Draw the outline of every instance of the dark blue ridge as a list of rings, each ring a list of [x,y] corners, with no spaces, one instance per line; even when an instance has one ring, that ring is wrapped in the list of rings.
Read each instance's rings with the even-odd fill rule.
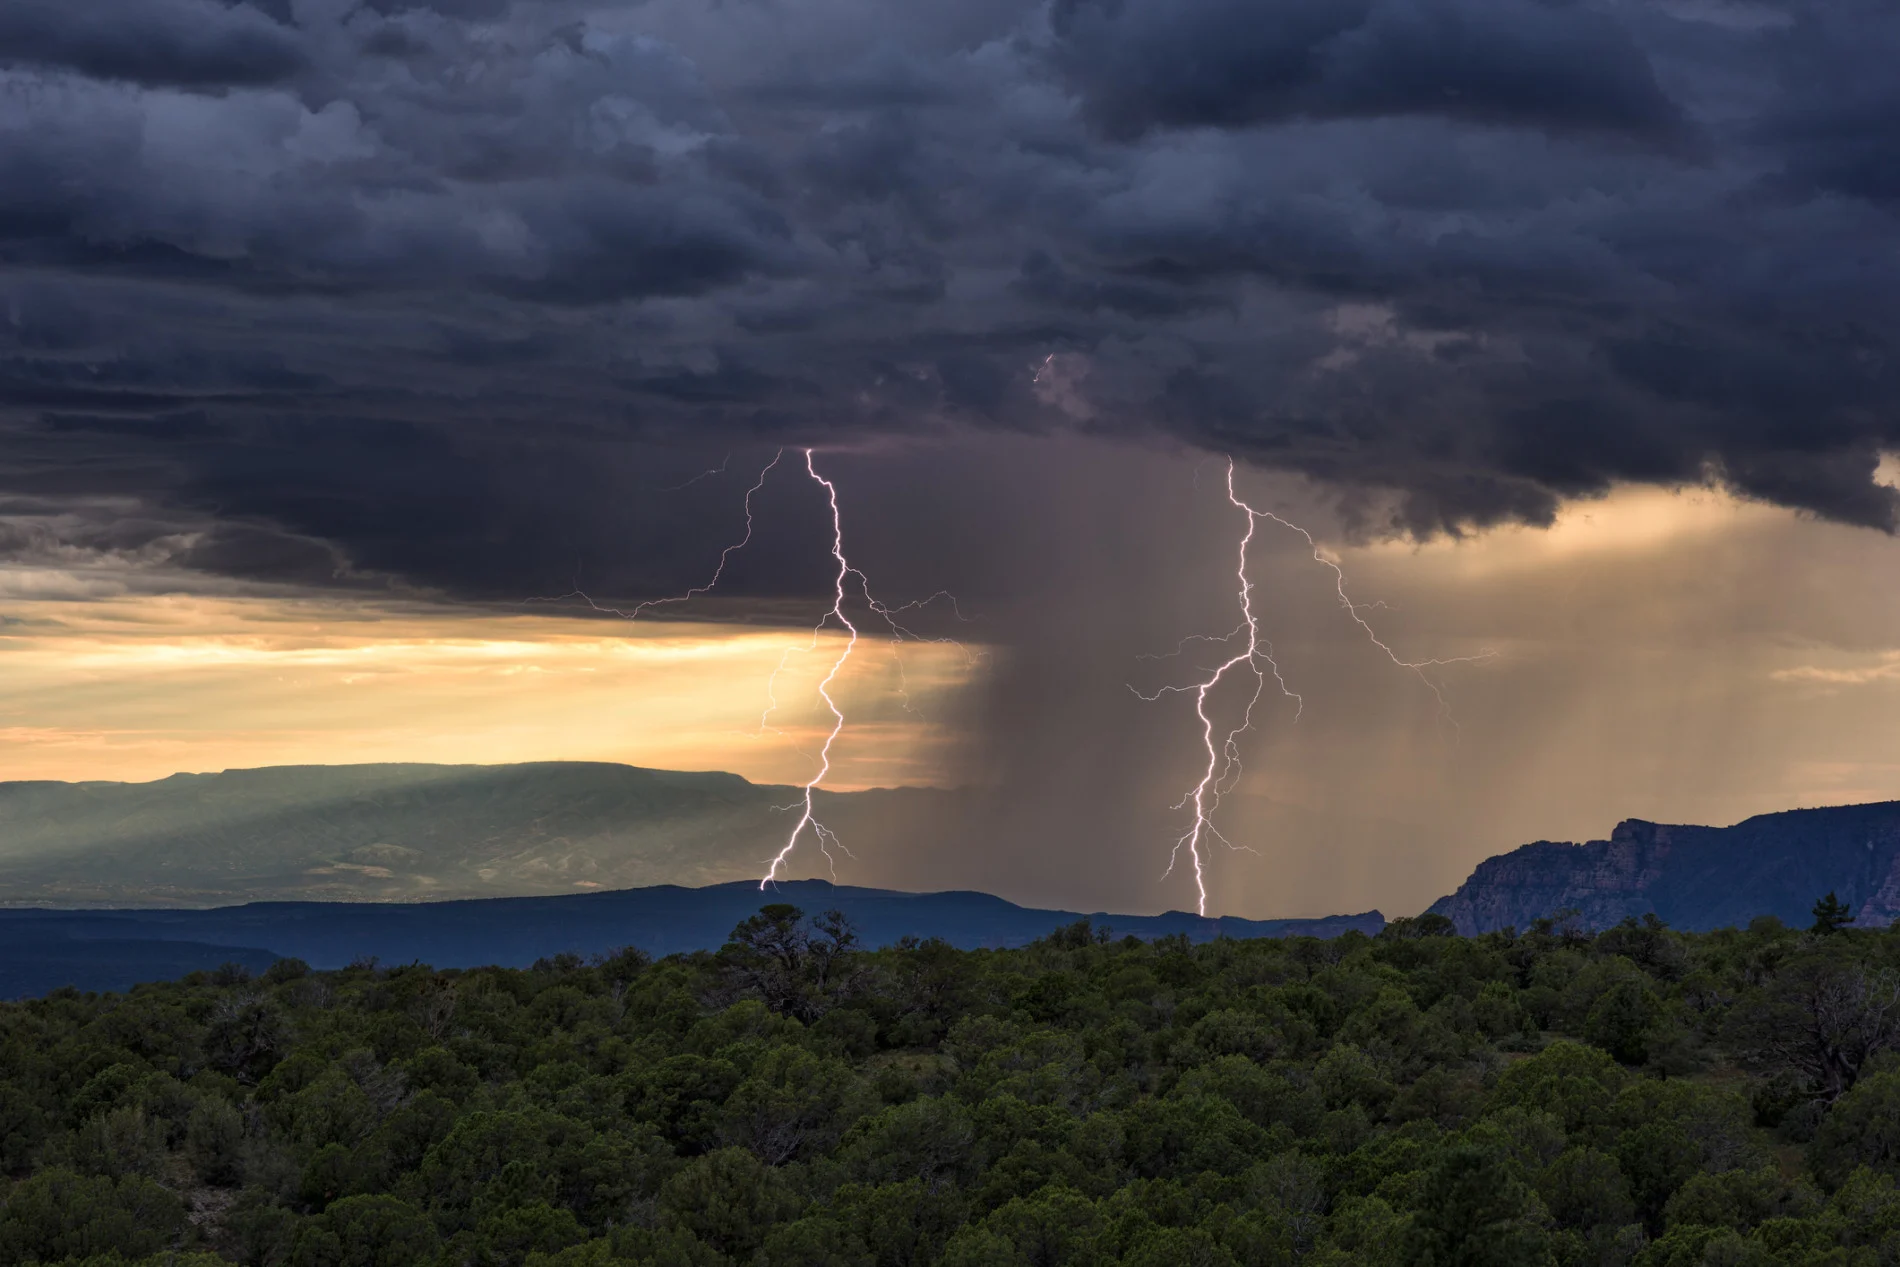
[[[813,914],[836,908],[846,914],[867,946],[889,945],[905,937],[938,938],[964,949],[1022,946],[1084,917],[1078,912],[1026,908],[980,891],[911,893],[799,879],[762,889],[751,881],[692,888],[667,885],[583,894],[409,903],[263,902],[207,909],[0,910],[0,993],[16,998],[69,984],[92,990],[117,989],[232,960],[249,964],[259,956],[291,956],[328,969],[372,956],[387,965],[418,961],[438,967],[523,966],[556,953],[596,954],[632,945],[654,956],[719,948],[735,925],[767,903],[787,902]],[[1161,937],[1180,933],[1197,942],[1220,937],[1335,936],[1350,929],[1376,934],[1386,923],[1380,913],[1271,921],[1203,917],[1179,911],[1150,916],[1095,913],[1088,918],[1115,936]]]
[[[281,956],[260,948],[165,938],[124,937],[103,939],[61,935],[55,930],[0,928],[0,999],[31,997],[68,984],[84,990],[123,992],[142,982],[170,979],[234,962],[254,972],[261,972]]]

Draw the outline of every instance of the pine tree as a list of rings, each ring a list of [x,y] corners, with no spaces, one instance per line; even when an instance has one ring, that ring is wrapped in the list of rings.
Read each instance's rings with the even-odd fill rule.
[[[1855,922],[1850,906],[1838,900],[1834,891],[1830,890],[1825,896],[1817,901],[1812,910],[1815,921],[1810,931],[1819,935],[1832,935]]]

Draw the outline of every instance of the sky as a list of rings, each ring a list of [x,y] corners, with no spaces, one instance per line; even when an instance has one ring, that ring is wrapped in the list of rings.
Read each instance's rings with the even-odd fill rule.
[[[845,550],[890,607],[955,593],[903,617],[920,639],[898,646],[856,590],[847,609],[866,636],[834,684],[848,714],[826,788],[932,784],[981,792],[981,827],[899,829],[859,850],[862,882],[980,887],[1020,899],[1149,911],[1193,902],[1191,878],[1162,872],[1205,756],[1190,695],[1155,691],[1197,680],[1219,636],[1236,627],[1239,513],[1224,486],[1312,532],[1389,656],[1339,603],[1333,572],[1294,531],[1262,519],[1248,555],[1256,609],[1290,691],[1263,696],[1217,824],[1242,851],[1208,848],[1210,909],[1257,916],[1423,907],[1487,855],[1530,839],[1601,837],[1622,817],[1722,823],[1780,807],[1900,797],[1900,520],[1900,233],[1900,13],[1861,0],[1078,0],[587,1],[13,0],[0,27],[0,778],[129,778],[286,761],[607,759],[803,783],[831,722],[817,692],[843,627],[812,634],[836,576],[823,475],[835,483]],[[714,594],[626,621],[606,614],[705,583],[751,513]]]

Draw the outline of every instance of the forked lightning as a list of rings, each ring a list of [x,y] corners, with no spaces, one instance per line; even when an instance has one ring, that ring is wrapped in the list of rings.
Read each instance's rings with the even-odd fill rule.
[[[1490,660],[1495,653],[1415,661],[1403,660],[1375,631],[1363,614],[1381,604],[1358,604],[1348,596],[1343,568],[1323,552],[1310,532],[1274,513],[1257,509],[1240,497],[1235,486],[1235,463],[1227,460],[1226,493],[1230,504],[1246,515],[1246,527],[1238,546],[1237,584],[1242,623],[1224,638],[1199,636],[1183,641],[1206,641],[1229,646],[1238,638],[1245,644],[1197,683],[1186,686],[1166,686],[1151,694],[1135,693],[1150,702],[1167,693],[1193,693],[1207,761],[1200,779],[1174,808],[1192,810],[1192,822],[1173,846],[1163,878],[1172,873],[1184,849],[1191,860],[1197,892],[1197,912],[1206,915],[1207,895],[1203,846],[1211,840],[1241,850],[1214,826],[1213,817],[1224,794],[1232,790],[1242,775],[1240,736],[1252,729],[1254,711],[1270,674],[1283,695],[1295,702],[1295,720],[1305,704],[1301,696],[1290,689],[1281,674],[1270,644],[1262,639],[1253,603],[1254,587],[1247,568],[1258,522],[1265,519],[1298,533],[1312,551],[1312,558],[1334,572],[1338,600],[1369,640],[1397,666],[1414,672],[1433,693],[1443,717],[1448,707],[1441,687],[1426,670],[1431,668]],[[1254,681],[1239,723],[1216,742],[1216,725],[1208,711],[1210,697],[1230,674],[1249,674]]]
[[[773,882],[808,829],[836,876],[832,847],[845,849],[837,834],[815,816],[815,795],[830,772],[832,749],[845,725],[845,715],[832,689],[857,646],[860,631],[846,613],[848,583],[854,582],[867,608],[888,626],[895,647],[906,640],[956,642],[950,638],[928,639],[898,621],[899,613],[927,608],[944,599],[958,620],[966,619],[947,590],[892,608],[874,597],[865,574],[850,563],[844,552],[841,512],[835,483],[816,472],[813,449],[803,451],[808,477],[825,491],[832,525],[831,556],[837,564],[831,605],[815,625],[808,646],[788,648],[767,683],[768,706],[761,717],[761,730],[770,729],[769,718],[778,708],[776,681],[792,654],[815,651],[826,628],[834,622],[846,632],[845,643],[818,686],[818,693],[833,721],[817,756],[818,769],[802,788],[802,799],[782,808],[801,812],[782,849],[772,858],[759,886],[763,889]],[[595,611],[632,620],[656,608],[683,603],[712,591],[721,581],[731,556],[749,544],[754,534],[753,499],[784,456],[781,448],[767,464],[744,496],[745,530],[740,539],[723,550],[710,580],[676,595],[646,600],[626,609],[602,605],[578,588],[547,602],[578,599]],[[899,655],[900,695],[905,709],[912,712],[902,661]],[[724,472],[725,464],[691,479],[688,484]]]

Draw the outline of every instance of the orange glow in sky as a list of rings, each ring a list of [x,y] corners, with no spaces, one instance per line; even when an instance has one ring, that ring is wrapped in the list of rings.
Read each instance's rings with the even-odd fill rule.
[[[777,733],[759,731],[768,680],[788,649],[808,646],[811,635],[800,630],[673,622],[627,623],[546,613],[480,614],[348,600],[167,596],[17,604],[0,622],[0,779],[143,780],[188,771],[282,764],[403,761],[493,763],[558,759],[608,760],[664,768],[729,770],[761,782],[803,782],[820,724],[813,687],[829,656],[793,653],[778,682]],[[867,638],[840,679],[853,716],[827,785],[837,789],[935,781],[948,735],[939,718],[950,697],[974,672],[964,651],[929,643],[906,646],[903,666],[915,715],[902,709],[890,644]]]

